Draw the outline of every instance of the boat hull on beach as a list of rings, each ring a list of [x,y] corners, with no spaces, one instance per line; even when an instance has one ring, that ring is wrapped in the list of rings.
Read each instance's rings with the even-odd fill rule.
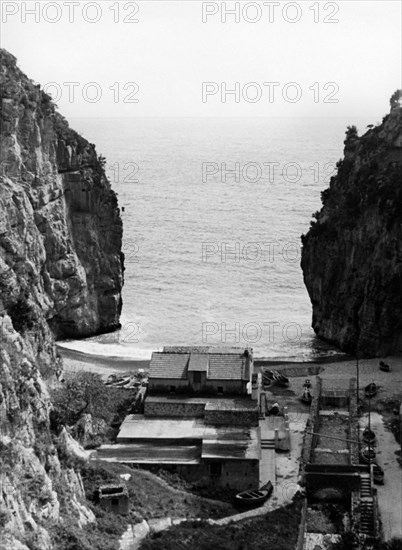
[[[273,489],[273,484],[269,481],[265,486],[258,490],[250,490],[239,493],[235,496],[235,504],[240,507],[244,508],[248,508],[260,506],[267,500],[272,493]]]

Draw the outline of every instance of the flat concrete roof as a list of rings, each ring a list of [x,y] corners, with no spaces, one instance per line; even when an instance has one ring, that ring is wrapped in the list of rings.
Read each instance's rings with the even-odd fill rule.
[[[117,437],[117,441],[128,440],[159,440],[197,440],[208,439],[215,440],[219,439],[228,440],[240,440],[254,438],[258,428],[238,426],[227,426],[205,425],[202,418],[162,418],[146,417],[143,415],[128,415],[122,424],[120,431]]]
[[[237,459],[260,460],[260,441],[259,428],[255,427],[231,426],[219,426],[205,425],[202,418],[170,419],[151,418],[141,415],[129,415],[123,423],[117,438],[118,445],[103,446],[99,449],[100,457],[107,459],[110,453],[114,458],[117,450],[122,457],[121,462],[126,462],[128,458],[134,462],[158,462],[163,461],[173,463],[181,461],[195,460],[195,449],[198,449],[197,461],[200,457],[202,444],[202,458],[217,459]],[[191,453],[188,449],[192,449]]]
[[[156,442],[146,442],[148,443],[128,444],[103,445],[91,454],[91,459],[95,459],[110,462],[130,463],[141,464],[199,464],[201,456],[201,445],[162,445]]]
[[[218,459],[241,460],[259,460],[261,456],[260,444],[257,429],[249,434],[249,438],[245,437],[242,439],[231,440],[213,439],[204,439],[202,445],[202,459]]]
[[[184,419],[176,418],[171,419],[161,418],[150,418],[143,415],[128,415],[122,424],[116,440],[132,440],[161,439],[202,439],[205,427],[203,419],[197,418],[188,418]]]

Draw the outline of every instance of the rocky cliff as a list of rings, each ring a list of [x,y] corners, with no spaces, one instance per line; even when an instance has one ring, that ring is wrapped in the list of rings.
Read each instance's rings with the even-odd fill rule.
[[[2,550],[49,550],[57,547],[52,529],[68,521],[79,528],[96,520],[86,505],[80,476],[59,457],[49,426],[50,403],[48,385],[56,382],[62,368],[54,344],[54,337],[81,337],[115,329],[119,324],[123,278],[123,256],[121,252],[122,227],[116,196],[105,176],[102,159],[98,158],[95,147],[71,129],[47,95],[18,69],[15,58],[6,51],[0,50],[1,117],[0,174],[0,526]]]
[[[312,326],[319,337],[346,351],[364,356],[386,355],[402,349],[402,123],[401,92],[396,92],[391,99],[391,110],[379,126],[369,126],[365,134],[359,137],[355,127],[348,127],[344,144],[344,158],[338,162],[338,174],[331,178],[330,187],[322,193],[323,208],[315,214],[310,230],[302,239],[303,246],[301,263],[305,283],[312,303],[313,313]]]

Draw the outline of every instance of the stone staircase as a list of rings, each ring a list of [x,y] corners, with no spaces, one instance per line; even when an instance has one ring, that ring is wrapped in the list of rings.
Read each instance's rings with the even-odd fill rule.
[[[375,522],[374,499],[372,494],[371,477],[369,473],[361,473],[360,476],[360,532],[369,537],[374,537],[376,533]]]
[[[264,449],[275,449],[275,439],[272,437],[264,439],[262,437],[261,441],[261,448]]]

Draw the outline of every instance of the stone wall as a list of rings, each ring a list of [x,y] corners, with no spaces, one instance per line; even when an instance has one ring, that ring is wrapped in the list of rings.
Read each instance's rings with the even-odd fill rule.
[[[202,418],[204,415],[205,403],[165,402],[157,402],[145,400],[145,406],[144,413],[146,417],[160,417],[169,418],[167,417],[176,418],[195,417]]]
[[[205,384],[196,389],[191,385],[189,379],[169,379],[149,378],[149,389],[150,393],[171,393],[171,386],[175,386],[175,394],[204,395],[222,395],[226,396],[235,395],[246,395],[246,381],[238,380],[206,380]]]
[[[318,376],[313,395],[313,399],[310,408],[310,415],[306,425],[305,435],[303,441],[303,447],[301,461],[301,466],[302,468],[307,464],[311,462],[312,450],[315,447],[316,437],[307,432],[316,432],[318,428],[319,420],[320,401],[322,388],[322,379]]]
[[[215,406],[209,410],[208,403],[205,408],[204,419],[206,424],[218,425],[259,427],[259,412],[257,406],[255,409],[239,408],[240,409],[220,407],[219,409]]]
[[[149,378],[148,390],[150,394],[156,393],[160,393],[171,394],[171,386],[175,386],[175,393],[184,393],[188,392],[188,387],[189,387],[187,379],[169,379]]]

